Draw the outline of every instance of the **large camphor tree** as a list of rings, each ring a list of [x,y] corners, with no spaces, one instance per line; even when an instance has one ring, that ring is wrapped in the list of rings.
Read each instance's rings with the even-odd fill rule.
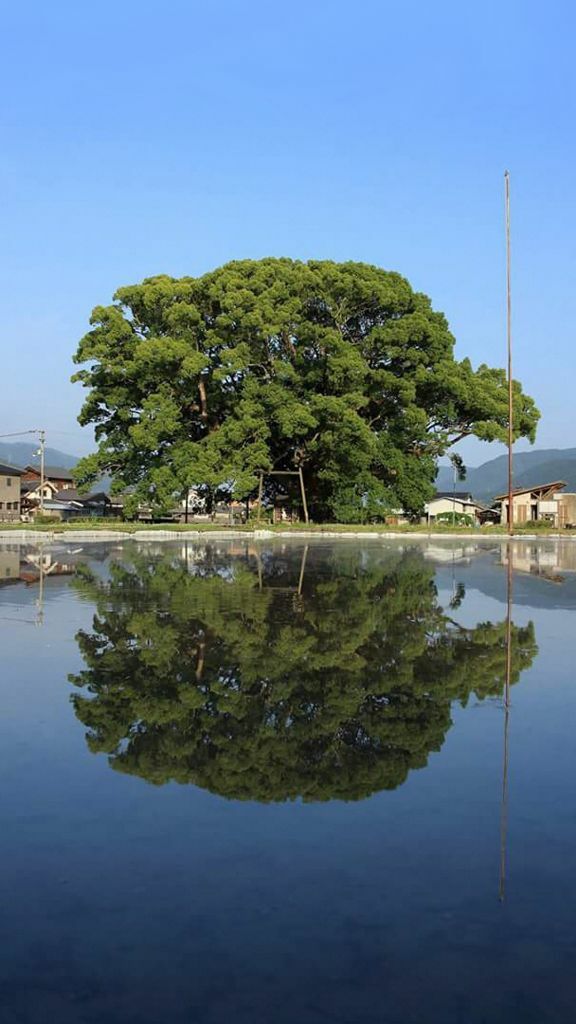
[[[81,424],[95,424],[98,450],[78,464],[79,484],[89,485],[104,473],[112,477],[114,490],[130,491],[133,507],[142,502],[163,511],[192,487],[202,487],[210,500],[223,487],[240,499],[255,490],[261,471],[302,469],[312,515],[318,520],[356,520],[400,507],[416,514],[433,492],[437,459],[469,434],[488,441],[506,439],[508,415],[505,371],[454,359],[454,340],[445,317],[400,275],[364,263],[272,259],[235,261],[199,278],[155,277],[117,291],[112,305],[93,310],[92,328],[80,342],[74,361],[86,365],[73,376],[89,390],[80,417]],[[532,399],[514,382],[514,435],[533,439],[539,414]]]

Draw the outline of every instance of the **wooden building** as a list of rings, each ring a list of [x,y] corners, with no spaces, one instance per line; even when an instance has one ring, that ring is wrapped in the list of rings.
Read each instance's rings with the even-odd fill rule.
[[[44,473],[44,480],[54,486],[56,493],[66,488],[74,487],[74,480],[72,470],[56,466],[45,466]],[[41,482],[41,474],[39,466],[27,465],[22,472],[22,483],[32,482],[38,484]]]
[[[534,522],[548,522],[553,526],[561,528],[576,524],[576,495],[568,493],[562,493],[567,484],[562,481],[554,481],[549,483],[516,489],[512,492],[513,522],[519,524]],[[508,499],[508,493],[496,497],[495,504],[500,510],[500,523],[505,524],[509,522]]]

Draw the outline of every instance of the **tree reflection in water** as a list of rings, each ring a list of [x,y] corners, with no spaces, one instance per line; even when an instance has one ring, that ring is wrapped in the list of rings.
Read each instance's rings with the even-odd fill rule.
[[[356,799],[401,785],[411,769],[424,767],[431,752],[440,750],[451,723],[451,702],[502,694],[506,671],[506,621],[461,628],[438,602],[433,569],[417,549],[377,552],[363,559],[357,549],[324,549],[307,573],[300,591],[282,588],[286,573],[270,555],[263,585],[261,557],[253,567],[248,557],[218,559],[209,551],[192,572],[171,554],[136,553],[112,565],[110,578],[104,582],[86,568],[75,584],[97,606],[92,631],[76,635],[87,668],[69,679],[81,691],[72,697],[76,716],[87,728],[87,743],[93,752],[107,752],[112,767],[156,783],[192,783],[229,798],[262,801]],[[516,682],[537,652],[532,624],[524,628],[511,627],[511,682]]]

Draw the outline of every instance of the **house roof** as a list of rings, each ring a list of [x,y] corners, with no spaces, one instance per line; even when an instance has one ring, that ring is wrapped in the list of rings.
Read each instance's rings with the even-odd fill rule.
[[[21,492],[28,493],[38,489],[40,486],[40,480],[25,480],[21,482]],[[58,490],[50,480],[46,479],[44,481],[44,486],[48,486],[55,492]]]
[[[464,501],[474,502],[474,498],[470,492],[438,491],[431,500],[444,499],[451,499],[453,498],[457,500]]]
[[[524,494],[538,492],[536,491],[545,492],[560,490],[567,486],[565,481],[554,481],[549,483],[513,489],[512,494],[514,496]],[[508,493],[506,492],[505,494],[497,495],[494,500],[497,501],[501,501],[508,498]]]
[[[63,501],[58,498],[48,499],[44,501],[44,509],[61,510],[73,510],[82,508],[81,503],[76,501]]]
[[[0,475],[9,476],[16,476],[21,475],[24,471],[21,469],[4,463],[0,463]]]
[[[45,478],[53,477],[53,478],[73,481],[73,474],[71,470],[63,467],[53,466],[45,466],[44,473]],[[25,471],[37,473],[40,478],[40,467],[32,465],[26,465]]]
[[[58,492],[58,499],[64,501],[72,501],[79,502],[83,504],[110,504],[110,497],[104,492],[96,492],[85,495],[80,494],[76,488],[65,488]]]

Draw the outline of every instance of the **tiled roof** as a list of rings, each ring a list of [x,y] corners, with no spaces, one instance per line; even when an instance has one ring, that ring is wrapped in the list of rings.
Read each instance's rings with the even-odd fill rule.
[[[445,491],[441,492],[436,492],[431,501],[442,499],[454,499],[458,501],[478,504],[473,497],[470,492],[462,492]]]
[[[44,473],[45,478],[52,478],[73,481],[73,474],[71,470],[63,467],[53,466],[45,466]],[[26,471],[32,471],[40,475],[40,467],[32,464],[26,466]]]
[[[84,495],[80,494],[76,488],[66,488],[58,492],[58,500],[76,501],[85,504],[109,504],[110,500],[108,496],[105,492],[96,492]]]
[[[21,489],[23,493],[27,493],[36,490],[40,487],[40,480],[26,480],[21,482]],[[55,486],[48,479],[44,479],[44,486],[49,486],[53,490],[55,490]]]

